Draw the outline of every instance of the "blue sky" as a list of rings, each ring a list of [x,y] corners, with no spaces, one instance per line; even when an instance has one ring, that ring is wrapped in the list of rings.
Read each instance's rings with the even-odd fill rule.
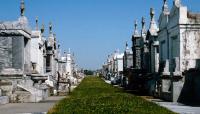
[[[131,45],[131,35],[133,31],[134,20],[136,19],[140,21],[143,15],[146,19],[148,29],[149,17],[149,10],[152,6],[155,10],[157,19],[161,10],[163,0],[25,0],[26,8],[25,14],[28,18],[31,26],[33,29],[35,25],[35,17],[38,16],[40,25],[43,23],[46,25],[46,35],[48,32],[48,23],[51,21],[53,24],[53,29],[57,36],[57,38],[61,44],[61,48],[64,50],[68,50],[69,47],[75,54],[77,62],[80,66],[84,68],[93,69],[100,68],[107,56],[109,54],[113,52],[117,49],[123,51],[125,46],[125,42],[128,41],[130,47]],[[16,20],[20,14],[19,10],[20,0],[1,0],[0,9],[0,21],[9,21]],[[182,4],[186,5],[190,11],[196,12],[200,12],[200,0],[182,0]],[[167,0],[170,8],[172,4],[172,0]]]

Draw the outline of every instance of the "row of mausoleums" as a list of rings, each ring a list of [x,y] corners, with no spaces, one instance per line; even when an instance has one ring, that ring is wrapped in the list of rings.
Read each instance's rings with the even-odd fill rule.
[[[21,15],[17,21],[9,22],[0,22],[0,104],[4,104],[8,102],[38,102],[45,99],[51,95],[55,95],[62,92],[67,92],[69,84],[76,85],[83,75],[82,74],[75,63],[74,54],[69,53],[65,52],[62,54],[60,47],[57,41],[56,36],[53,32],[53,28],[51,22],[49,25],[49,33],[47,37],[44,35],[45,29],[43,24],[40,30],[38,24],[38,19],[36,19],[36,25],[35,29],[31,29],[29,26],[28,20],[24,14],[25,9],[25,5],[23,0],[21,0],[21,8],[20,6]]]
[[[142,26],[142,30],[138,31],[138,24],[136,20],[135,24],[135,28],[134,32],[132,36],[132,50],[127,47],[123,54],[116,52],[108,57],[106,64],[103,65],[103,73],[106,78],[111,80],[111,82],[120,84],[125,87],[130,89],[134,89],[144,93],[150,95],[169,101],[187,103],[191,103],[195,104],[200,102],[200,14],[188,11],[187,7],[182,5],[180,0],[174,0],[171,10],[168,7],[167,1],[165,0],[164,1],[162,9],[157,26],[154,16],[155,14],[153,9],[151,7],[150,14],[150,25],[148,31],[145,27],[145,21],[143,17],[141,22]]]

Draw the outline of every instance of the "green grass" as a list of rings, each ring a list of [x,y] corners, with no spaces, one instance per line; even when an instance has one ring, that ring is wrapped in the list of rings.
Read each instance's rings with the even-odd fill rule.
[[[50,110],[49,110],[48,114],[174,114],[174,113],[168,110],[153,103],[149,102],[145,100],[140,97],[135,96],[131,94],[126,93],[122,90],[105,83],[104,81],[97,77],[86,77],[82,82],[69,96],[62,100],[57,104]]]

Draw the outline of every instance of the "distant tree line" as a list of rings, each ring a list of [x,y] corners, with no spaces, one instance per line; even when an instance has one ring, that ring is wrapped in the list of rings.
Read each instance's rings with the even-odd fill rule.
[[[84,74],[87,75],[94,75],[94,71],[90,70],[84,70]]]

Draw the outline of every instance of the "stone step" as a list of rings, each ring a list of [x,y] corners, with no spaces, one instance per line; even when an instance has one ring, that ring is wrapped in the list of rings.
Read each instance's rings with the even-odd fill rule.
[[[48,93],[47,92],[40,89],[38,89],[32,86],[27,86],[26,84],[22,83],[20,84],[17,85],[17,86],[25,90],[25,91],[30,92],[29,94],[31,95],[29,96],[28,96],[26,100],[23,101],[27,102],[38,102],[44,99],[48,96]],[[21,95],[19,95],[23,98],[25,96]]]
[[[33,94],[35,89],[36,89],[36,88],[29,86],[28,86],[24,84],[23,85],[19,84],[17,86],[21,88],[26,90],[27,91],[28,91]]]

